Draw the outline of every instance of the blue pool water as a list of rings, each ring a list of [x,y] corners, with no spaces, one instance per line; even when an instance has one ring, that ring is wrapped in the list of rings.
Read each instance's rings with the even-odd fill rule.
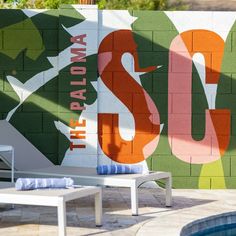
[[[232,224],[227,224],[219,226],[215,226],[215,227],[204,230],[190,235],[193,236],[236,236],[236,223]]]

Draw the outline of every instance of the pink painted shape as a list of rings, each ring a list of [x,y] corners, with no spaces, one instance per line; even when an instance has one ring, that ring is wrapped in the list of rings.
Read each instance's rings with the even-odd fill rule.
[[[156,106],[151,98],[147,92],[143,89],[143,91],[148,108],[151,114],[149,117],[150,121],[155,125],[160,125],[160,118],[159,113],[156,107]],[[160,136],[160,132],[153,140],[146,145],[143,149],[144,158],[147,159],[155,150],[158,144]],[[161,133],[161,130],[160,131]]]
[[[189,92],[189,84],[186,84],[185,81],[185,77],[188,77],[189,75],[189,73],[179,73],[177,78],[175,79],[179,81],[174,84],[171,84],[169,87],[169,93],[181,93],[185,94]],[[172,74],[171,76],[176,76],[176,73],[170,72],[169,71],[169,75]]]
[[[144,158],[147,159],[151,154],[152,156],[152,154],[155,150],[159,141],[160,135],[157,136],[143,148],[143,150]]]
[[[157,109],[155,104],[152,99],[147,92],[143,89],[143,94],[144,94],[147,105],[147,106],[149,110],[152,115],[149,116],[150,121],[154,124],[159,125],[160,125],[160,120],[159,113]],[[153,114],[156,114],[154,117]]]
[[[191,98],[189,99],[187,98],[191,97],[191,91],[190,93],[182,94],[178,93],[174,94],[172,94],[172,112],[175,114],[190,114],[191,116],[192,108],[191,110],[192,103]],[[178,75],[174,76],[177,77]],[[175,83],[177,83],[176,81]]]
[[[191,134],[191,130],[189,130],[183,129],[184,126],[188,127],[191,126],[191,120],[189,118],[189,114],[169,114],[168,117],[168,122],[178,124],[174,126],[173,125],[171,130],[169,129],[168,135],[175,135],[179,134],[182,135],[186,134],[190,135]]]
[[[112,52],[102,52],[104,53],[99,53],[98,56],[98,66],[99,74],[102,74],[105,68],[109,63],[112,59]]]
[[[191,163],[198,164],[209,163],[218,160],[220,157],[220,152],[217,137],[209,110],[206,110],[206,115],[205,136],[200,142],[193,139],[191,134],[192,120],[192,58],[184,44],[180,35],[178,35],[172,42],[170,47],[169,64],[168,91],[168,101],[172,101],[172,104],[168,102],[168,139],[172,149],[172,153],[178,158],[186,162],[190,162],[186,155],[190,153],[191,159]],[[180,117],[179,113],[185,113],[184,122],[179,122]],[[183,88],[178,84],[181,79],[181,84],[185,85]],[[178,72],[188,72],[186,73],[172,73],[173,71]],[[185,94],[182,94],[184,90]],[[213,151],[215,155],[212,155]],[[180,130],[182,134],[180,135]]]

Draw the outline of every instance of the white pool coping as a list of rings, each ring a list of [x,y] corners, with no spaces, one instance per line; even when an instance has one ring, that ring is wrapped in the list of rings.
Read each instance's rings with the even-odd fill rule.
[[[236,190],[173,190],[173,207],[170,211],[166,212],[159,212],[159,214],[155,214],[155,218],[144,224],[142,226],[139,230],[136,235],[139,236],[147,235],[150,236],[154,235],[175,236],[180,236],[183,228],[190,224],[190,225],[197,220],[198,222],[202,222],[202,228],[203,225],[207,226],[212,227],[212,221],[207,222],[204,223],[206,217],[213,217],[220,214],[234,214],[235,217],[231,218],[232,223],[236,223],[236,194]],[[220,219],[214,220],[216,224],[222,221],[222,223],[230,221],[230,217],[226,219]],[[193,227],[189,229],[188,233],[191,233],[195,230],[199,229],[198,225]]]

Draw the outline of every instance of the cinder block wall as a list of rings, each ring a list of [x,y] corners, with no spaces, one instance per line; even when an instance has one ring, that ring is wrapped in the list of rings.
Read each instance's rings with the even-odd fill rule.
[[[146,11],[98,11],[96,7],[63,6],[58,10],[46,10],[38,12],[33,10],[0,10],[0,86],[0,117],[7,120],[18,130],[38,149],[55,164],[95,167],[99,164],[110,164],[114,163],[147,165],[150,170],[172,171],[173,178],[174,188],[236,188],[236,158],[235,154],[236,140],[235,132],[236,87],[234,81],[236,77],[235,22],[236,16],[235,12],[168,12]]]

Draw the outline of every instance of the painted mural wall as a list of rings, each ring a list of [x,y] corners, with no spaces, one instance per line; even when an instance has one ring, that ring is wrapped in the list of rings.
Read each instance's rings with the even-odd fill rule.
[[[42,153],[55,164],[74,166],[95,167],[99,164],[121,163],[126,164],[142,164],[145,169],[154,170],[171,171],[173,176],[173,187],[178,188],[236,188],[236,81],[236,12],[168,12],[146,11],[114,11],[108,10],[100,11],[95,7],[72,6],[63,6],[58,10],[0,10],[0,118],[9,122]]]

